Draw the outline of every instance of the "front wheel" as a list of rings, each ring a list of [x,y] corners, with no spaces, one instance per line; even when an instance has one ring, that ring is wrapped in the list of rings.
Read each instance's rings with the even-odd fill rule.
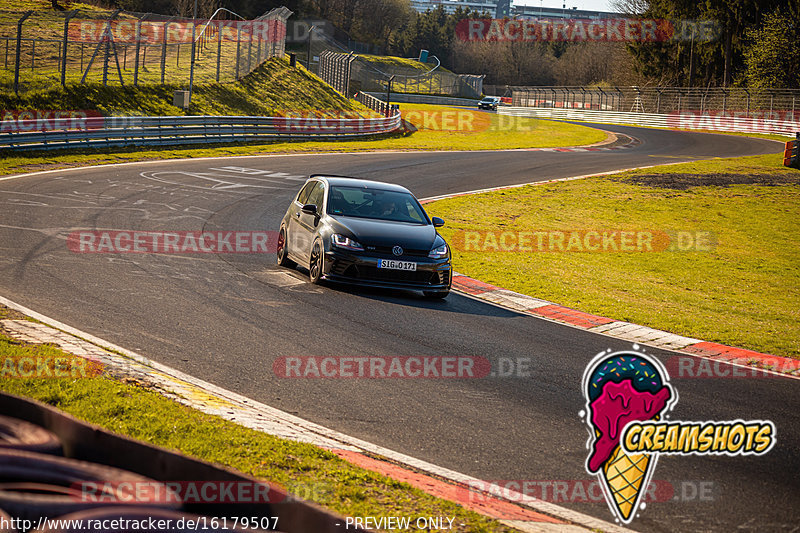
[[[284,228],[281,228],[278,236],[276,253],[277,257],[277,265],[284,267],[293,268],[297,265],[295,262],[288,258],[286,233]]]
[[[315,284],[319,284],[322,279],[324,260],[324,256],[320,241],[316,241],[313,246],[309,263],[309,275],[311,283]]]
[[[427,298],[434,299],[442,299],[446,298],[449,294],[449,289],[444,291],[423,291],[423,295]]]

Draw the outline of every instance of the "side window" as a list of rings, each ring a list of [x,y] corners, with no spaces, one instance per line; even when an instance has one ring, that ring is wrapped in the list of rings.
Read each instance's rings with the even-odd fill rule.
[[[316,182],[314,187],[307,199],[305,203],[308,204],[315,204],[320,212],[323,206],[322,205],[324,193],[324,185],[320,182]]]
[[[302,188],[297,198],[297,202],[301,204],[301,205],[305,205],[312,189],[316,183],[320,183],[316,181],[310,181]]]

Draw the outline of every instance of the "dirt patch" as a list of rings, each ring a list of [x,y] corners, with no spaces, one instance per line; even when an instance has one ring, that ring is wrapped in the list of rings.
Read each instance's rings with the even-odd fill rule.
[[[752,174],[737,174],[715,173],[694,174],[684,173],[670,173],[666,174],[644,174],[627,177],[622,179],[623,182],[652,187],[686,190],[692,187],[712,186],[727,187],[732,185],[751,184],[770,186],[793,184],[800,184],[800,174],[794,173]]]

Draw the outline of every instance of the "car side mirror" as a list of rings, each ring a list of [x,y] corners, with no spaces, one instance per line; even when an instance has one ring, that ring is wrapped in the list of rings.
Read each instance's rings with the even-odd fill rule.
[[[432,222],[434,227],[441,227],[445,225],[445,221],[442,218],[438,217],[432,217]]]
[[[306,214],[313,215],[317,215],[317,206],[314,204],[306,204],[302,206],[301,211]]]

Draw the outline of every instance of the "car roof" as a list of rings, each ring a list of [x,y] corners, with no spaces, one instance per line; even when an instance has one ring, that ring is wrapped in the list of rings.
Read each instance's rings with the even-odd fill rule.
[[[322,180],[333,186],[342,186],[359,187],[369,189],[411,193],[408,189],[399,185],[350,177],[324,174],[316,174],[309,177]]]

